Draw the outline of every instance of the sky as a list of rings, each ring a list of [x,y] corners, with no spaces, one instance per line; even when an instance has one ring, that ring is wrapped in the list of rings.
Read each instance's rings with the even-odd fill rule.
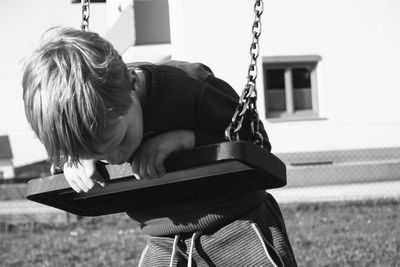
[[[70,0],[0,0],[0,31],[1,35],[0,50],[0,135],[7,135],[9,136],[13,153],[13,162],[16,167],[42,160],[47,158],[44,147],[40,143],[34,135],[27,122],[25,116],[22,98],[22,89],[21,82],[23,61],[25,57],[31,53],[38,43],[41,35],[49,28],[55,26],[67,26],[76,28],[80,28],[81,18],[81,8],[80,4],[72,4]],[[91,31],[95,31],[101,34],[105,33],[107,25],[106,12],[105,4],[91,3],[90,23],[89,26]]]

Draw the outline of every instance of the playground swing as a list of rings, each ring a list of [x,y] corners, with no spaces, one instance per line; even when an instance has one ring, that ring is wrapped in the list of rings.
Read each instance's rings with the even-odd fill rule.
[[[226,142],[199,147],[175,154],[165,161],[166,174],[159,179],[139,180],[134,179],[130,164],[116,165],[99,164],[98,170],[107,181],[105,188],[97,185],[87,193],[76,193],[68,184],[63,174],[59,174],[47,177],[34,179],[28,182],[27,193],[28,199],[81,216],[97,216],[134,210],[145,205],[152,205],[169,201],[186,201],[192,199],[198,199],[225,194],[283,187],[286,183],[286,166],[281,160],[262,147],[263,137],[259,131],[260,122],[256,106],[257,94],[256,89],[257,67],[257,60],[259,53],[259,47],[258,40],[261,33],[261,27],[260,18],[263,11],[263,0],[255,0],[254,8],[255,18],[252,28],[253,37],[250,49],[251,60],[248,72],[246,85],[241,95],[238,106],[225,132]],[[240,141],[239,134],[245,117],[250,119],[251,141]],[[82,30],[88,31],[89,5],[89,0],[82,0]]]

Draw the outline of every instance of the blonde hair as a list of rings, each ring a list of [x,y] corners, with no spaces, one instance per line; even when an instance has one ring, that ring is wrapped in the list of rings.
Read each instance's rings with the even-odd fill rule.
[[[91,142],[104,127],[106,122],[126,114],[132,102],[130,93],[132,89],[129,80],[126,66],[118,53],[109,42],[96,33],[67,28],[56,27],[47,31],[42,38],[42,42],[27,60],[23,72],[22,86],[26,117],[34,132],[46,148],[50,161],[57,166],[61,166],[69,156],[71,162],[76,164],[81,156],[96,150],[91,146]]]

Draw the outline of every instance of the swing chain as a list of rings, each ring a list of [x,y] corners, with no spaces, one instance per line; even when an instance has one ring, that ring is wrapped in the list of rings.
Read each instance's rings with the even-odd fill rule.
[[[81,29],[85,31],[87,31],[89,30],[89,26],[90,8],[90,0],[81,0],[82,10],[82,18]]]
[[[250,64],[248,70],[246,84],[239,100],[239,104],[233,116],[230,124],[225,131],[225,138],[230,141],[239,141],[239,132],[242,128],[244,117],[248,111],[249,112],[250,128],[252,136],[250,137],[252,142],[257,145],[262,146],[263,142],[263,137],[260,131],[260,122],[256,104],[257,98],[256,81],[258,73],[257,62],[259,55],[259,38],[261,34],[261,16],[263,12],[263,0],[255,0],[254,9],[255,16],[252,28],[252,41],[250,47]]]

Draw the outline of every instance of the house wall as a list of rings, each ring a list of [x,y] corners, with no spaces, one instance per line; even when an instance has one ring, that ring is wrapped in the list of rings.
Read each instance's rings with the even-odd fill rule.
[[[0,159],[0,174],[2,174],[0,177],[0,179],[5,179],[14,178],[15,174],[14,172],[14,168],[11,160],[5,159]]]
[[[399,98],[400,81],[397,77],[397,65],[400,60],[400,32],[397,27],[400,23],[400,2],[388,0],[321,1],[315,0],[296,1],[292,0],[266,0],[262,17],[261,56],[310,55],[320,55],[322,59],[318,66],[318,96],[321,121],[268,122],[265,118],[262,72],[257,82],[259,95],[258,108],[268,132],[275,152],[288,152],[348,149],[400,146],[400,122],[398,117],[400,107],[397,103]],[[173,57],[190,61],[200,61],[209,65],[217,75],[231,83],[237,91],[241,92],[246,77],[249,60],[249,46],[251,38],[251,24],[254,18],[253,4],[246,0],[235,1],[193,0],[170,0],[171,30],[171,39],[173,46]]]

